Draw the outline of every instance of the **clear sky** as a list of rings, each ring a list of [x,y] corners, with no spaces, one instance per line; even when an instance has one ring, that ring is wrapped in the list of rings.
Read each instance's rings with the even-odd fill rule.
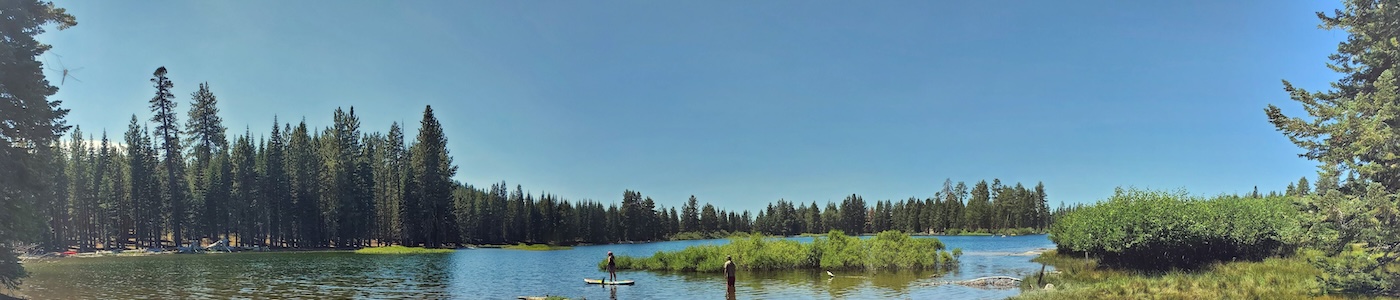
[[[566,198],[618,202],[625,189],[637,190],[670,208],[692,195],[726,209],[756,209],[776,199],[825,203],[856,192],[868,201],[933,196],[945,178],[972,183],[982,179],[1046,185],[1051,205],[1102,200],[1118,186],[1185,189],[1201,194],[1277,190],[1305,175],[1315,177],[1315,163],[1296,157],[1301,152],[1267,122],[1262,108],[1273,102],[1292,115],[1302,111],[1281,89],[1280,78],[1306,88],[1323,88],[1336,77],[1324,65],[1345,32],[1317,30],[1316,11],[1330,11],[1340,3],[1316,1],[490,1],[60,1],[79,21],[78,27],[41,36],[81,82],[68,81],[57,95],[71,111],[69,123],[119,139],[133,113],[146,122],[154,89],[148,81],[155,67],[168,66],[183,113],[198,83],[209,82],[231,134],[267,134],[276,114],[282,122],[305,120],[314,127],[329,126],[334,108],[355,106],[364,130],[386,132],[391,122],[406,121],[412,138],[425,105],[432,105],[445,128],[461,181],[480,186],[503,180],[537,194],[543,190]]]

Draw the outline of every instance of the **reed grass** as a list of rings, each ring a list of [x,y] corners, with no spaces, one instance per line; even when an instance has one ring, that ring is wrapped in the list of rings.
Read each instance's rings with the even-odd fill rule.
[[[449,253],[456,251],[453,249],[432,249],[420,247],[409,247],[397,245],[390,246],[366,248],[355,250],[354,253],[361,254],[424,254]]]
[[[810,243],[753,235],[730,237],[730,243],[723,245],[698,245],[675,251],[659,251],[649,257],[617,256],[616,261],[617,269],[711,272],[722,272],[726,256],[732,256],[737,268],[747,270],[781,270],[804,269],[845,270],[946,269],[956,267],[958,255],[946,250],[944,245],[937,238],[914,238],[900,231],[885,231],[868,240],[846,235],[840,231],[832,231],[824,236],[817,237]],[[601,270],[606,267],[606,259],[597,264]]]

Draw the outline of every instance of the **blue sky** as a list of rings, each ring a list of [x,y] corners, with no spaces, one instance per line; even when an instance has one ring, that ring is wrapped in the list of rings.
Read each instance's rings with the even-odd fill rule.
[[[502,181],[571,198],[619,202],[625,189],[635,189],[669,207],[692,195],[726,209],[756,209],[776,199],[825,203],[856,192],[868,201],[933,196],[945,178],[971,183],[983,179],[1046,185],[1051,204],[1095,201],[1110,195],[1115,187],[1185,188],[1200,195],[1278,189],[1304,175],[1315,177],[1315,166],[1267,122],[1262,109],[1273,102],[1292,115],[1302,111],[1281,89],[1280,78],[1307,88],[1324,88],[1337,76],[1324,66],[1344,32],[1318,30],[1315,11],[1330,11],[1340,4],[1324,1],[1086,1],[890,1],[867,3],[828,1],[344,1],[332,5],[311,1],[54,1],[77,17],[78,27],[41,35],[82,82],[66,82],[57,95],[72,112],[67,120],[89,132],[119,137],[133,113],[147,121],[153,69],[168,66],[183,113],[198,82],[209,82],[231,134],[267,133],[274,119],[328,126],[335,107],[355,107],[365,131],[387,131],[391,122],[404,121],[415,135],[424,105],[432,105],[444,125],[461,181],[481,185]]]

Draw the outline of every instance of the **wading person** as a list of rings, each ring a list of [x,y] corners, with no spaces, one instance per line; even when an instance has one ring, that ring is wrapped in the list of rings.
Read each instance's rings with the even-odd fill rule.
[[[727,286],[731,289],[733,289],[735,283],[736,267],[732,260],[732,256],[727,256],[726,261],[724,265],[724,270],[727,282]]]

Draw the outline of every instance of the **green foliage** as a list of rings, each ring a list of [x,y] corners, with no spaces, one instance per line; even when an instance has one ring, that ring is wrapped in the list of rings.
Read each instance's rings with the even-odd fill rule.
[[[1394,21],[1400,18],[1400,6],[1392,1],[1343,0],[1345,7],[1330,14],[1317,12],[1323,29],[1347,31],[1347,39],[1338,44],[1336,53],[1330,56],[1329,67],[1343,76],[1331,85],[1331,90],[1317,92],[1295,87],[1287,81],[1283,82],[1285,91],[1309,114],[1307,118],[1285,116],[1280,108],[1270,104],[1265,110],[1270,122],[1292,142],[1305,150],[1300,156],[1320,162],[1319,180],[1312,195],[1307,194],[1307,182],[1300,181],[1293,194],[1308,195],[1301,203],[1309,216],[1306,231],[1317,238],[1312,243],[1331,256],[1313,261],[1330,274],[1322,279],[1329,289],[1348,292],[1373,293],[1394,292],[1400,273],[1390,271],[1391,263],[1400,257],[1400,207],[1395,203],[1400,190],[1400,128],[1400,71],[1396,64],[1400,59],[1400,31]],[[1337,179],[1343,174],[1348,175],[1344,184]]]
[[[1244,261],[1212,264],[1194,271],[1173,271],[1165,273],[1157,273],[1104,268],[1095,260],[1058,255],[1055,251],[1049,251],[1032,260],[1054,266],[1060,273],[1047,273],[1043,278],[1038,274],[1028,275],[1022,282],[1023,293],[1012,299],[1138,299],[1146,297],[1170,299],[1291,299],[1310,298],[1320,292],[1321,286],[1314,279],[1322,273],[1301,258],[1270,258],[1260,261]],[[1053,284],[1055,288],[1051,291],[1042,290],[1045,284]]]
[[[956,267],[956,256],[960,255],[960,249],[955,250],[955,254],[944,250],[944,245],[936,238],[915,238],[898,231],[884,231],[869,239],[860,239],[835,230],[809,244],[790,240],[768,238],[757,234],[731,237],[728,245],[699,245],[672,252],[659,251],[650,257],[616,256],[616,265],[620,269],[657,270],[707,272],[722,272],[725,256],[732,256],[738,268],[748,270],[832,269],[860,270],[927,269]],[[606,268],[606,259],[599,263],[599,269]]]
[[[684,232],[673,234],[668,239],[674,241],[685,240],[719,239],[740,236],[747,236],[747,233],[737,232],[722,232]]]
[[[56,193],[62,187],[54,187],[53,175],[60,165],[54,163],[56,153],[51,148],[68,128],[63,119],[69,111],[60,107],[61,101],[48,99],[59,90],[47,81],[43,72],[43,64],[37,59],[52,47],[38,41],[35,37],[45,32],[49,25],[55,25],[61,30],[77,25],[75,19],[62,8],[55,7],[52,3],[34,0],[0,1],[0,11],[4,11],[4,17],[0,17],[0,39],[4,46],[0,48],[0,91],[0,287],[14,288],[26,274],[19,264],[11,246],[17,243],[38,242],[46,230],[41,210],[63,202]]]
[[[431,108],[426,106],[416,140],[406,143],[402,128],[396,122],[386,135],[361,132],[355,108],[335,110],[331,127],[315,128],[303,121],[295,125],[274,122],[269,138],[254,140],[250,129],[229,144],[214,95],[204,83],[193,95],[185,130],[178,129],[172,81],[163,67],[152,73],[157,95],[151,100],[153,132],[142,127],[135,115],[126,133],[126,153],[93,147],[80,135],[44,161],[56,165],[57,176],[41,176],[56,187],[47,191],[57,200],[44,202],[42,214],[50,220],[46,246],[58,251],[74,245],[85,252],[100,247],[155,248],[227,238],[231,244],[297,248],[357,248],[369,245],[395,244],[434,247],[447,245],[528,243],[558,245],[677,239],[722,238],[738,232],[785,235],[843,230],[857,234],[895,230],[913,233],[960,232],[964,227],[962,203],[967,195],[967,185],[945,180],[945,190],[933,198],[874,201],[873,207],[855,193],[822,209],[815,202],[804,204],[781,200],[756,216],[747,211],[727,211],[691,197],[679,211],[632,190],[625,191],[620,206],[589,200],[572,202],[548,193],[529,194],[518,184],[513,191],[503,182],[483,188],[451,180],[457,170],[446,148],[447,139]],[[984,230],[1011,235],[1032,232],[1015,227],[1043,228],[1049,214],[1043,207],[1044,191],[1040,185],[1033,192],[1020,185],[998,188],[1003,197],[994,198],[996,222]],[[923,258],[891,256],[899,264],[923,264]],[[929,254],[928,258],[949,260],[952,254]],[[783,261],[755,255],[758,262]]]
[[[1171,192],[1118,189],[1110,199],[1069,214],[1055,223],[1051,230],[1051,238],[1063,253],[1084,253],[1101,258],[1108,264],[1141,269],[1192,268],[1218,260],[1259,259],[1289,251],[1301,243],[1300,218],[1288,198],[1254,198],[1222,197],[1206,200],[1190,196],[1183,192]]]
[[[430,254],[451,253],[457,250],[452,249],[442,249],[418,247],[410,247],[395,245],[390,246],[366,248],[355,250],[354,253],[359,254]]]
[[[544,244],[531,244],[519,243],[515,245],[508,245],[501,248],[505,249],[520,250],[539,251],[562,250],[568,250],[573,248],[569,246],[559,246]]]
[[[0,287],[4,287],[10,289],[17,287],[20,283],[20,279],[28,275],[22,266],[12,248],[8,246],[0,246]]]
[[[1021,228],[1004,228],[1000,229],[995,233],[998,235],[1014,236],[1035,234],[1042,233],[1034,228],[1024,227]]]
[[[944,189],[932,198],[924,199],[912,198],[896,201],[889,200],[877,201],[870,205],[859,195],[849,195],[839,203],[828,203],[824,211],[814,203],[806,205],[781,199],[760,211],[753,221],[753,231],[770,235],[787,236],[823,232],[834,229],[857,234],[890,230],[899,230],[911,233],[940,233],[948,235],[958,235],[964,231],[977,232],[987,235],[1020,235],[1042,233],[1051,222],[1052,212],[1046,204],[1047,194],[1042,183],[1028,189],[1020,183],[1010,186],[1003,186],[998,179],[990,186],[983,181],[973,187],[970,193],[966,184],[960,182],[955,185],[950,179],[944,181]]]
[[[1311,257],[1309,261],[1315,266],[1326,272],[1317,279],[1331,290],[1345,293],[1368,294],[1377,294],[1394,288],[1394,283],[1391,279],[1398,273],[1393,267],[1389,268],[1383,267],[1377,259],[1381,254],[1373,254],[1360,245],[1330,256],[1325,256],[1320,253]]]
[[[165,238],[174,234],[177,223],[199,224],[181,232],[202,234],[207,244],[226,237],[232,245],[260,245],[299,248],[357,248],[373,244],[438,245],[537,243],[560,245],[641,241],[724,238],[739,232],[792,235],[846,227],[861,232],[895,230],[910,232],[961,232],[960,222],[939,223],[928,219],[937,214],[961,215],[957,196],[949,180],[949,203],[911,198],[906,201],[877,201],[873,216],[859,194],[821,209],[817,203],[803,204],[780,200],[755,218],[748,212],[730,211],[688,200],[681,210],[669,209],[637,191],[625,190],[621,205],[607,205],[591,200],[572,202],[548,193],[527,194],[519,184],[512,190],[503,182],[480,188],[446,178],[454,172],[439,125],[427,109],[419,140],[406,148],[402,129],[395,123],[386,135],[359,132],[359,117],[353,109],[335,111],[332,125],[318,130],[304,122],[294,125],[274,121],[269,139],[254,141],[250,129],[228,146],[211,132],[190,138],[194,158],[174,168],[191,167],[183,176],[168,177],[156,144],[134,115],[126,134],[127,152],[102,151],[77,136],[52,159],[62,173],[52,178],[63,197],[43,207],[52,227],[47,245],[56,250],[75,245],[86,252],[127,232],[135,233],[129,248],[173,246]],[[210,92],[202,90],[194,95],[203,102],[190,119],[204,119],[192,128],[219,128]],[[173,201],[171,197],[193,192],[196,201]],[[1029,230],[996,229],[995,233],[1020,234]],[[188,206],[187,213],[174,213],[175,205]],[[199,163],[207,149],[209,162],[202,168]],[[446,185],[447,196],[439,196]]]
[[[1331,291],[1360,294],[1377,294],[1396,290],[1395,282],[1400,276],[1400,267],[1388,263],[1400,257],[1393,249],[1396,242],[1394,227],[1398,225],[1395,213],[1400,210],[1393,197],[1378,182],[1362,183],[1353,180],[1342,186],[1334,184],[1335,177],[1324,175],[1319,181],[1318,192],[1299,199],[1298,203],[1305,213],[1303,229],[1308,237],[1307,244],[1318,251],[1309,261],[1327,274],[1319,278]]]
[[[419,240],[408,243],[415,245],[421,243],[430,247],[436,247],[446,242],[453,236],[449,234],[452,223],[451,207],[452,191],[455,185],[451,178],[456,174],[457,169],[448,153],[447,140],[440,123],[434,114],[432,109],[429,105],[424,111],[416,143],[411,149],[409,173],[414,174],[415,186],[416,190],[409,193],[418,196],[411,207],[417,209],[405,218],[405,222],[417,222],[416,228],[422,233]]]

